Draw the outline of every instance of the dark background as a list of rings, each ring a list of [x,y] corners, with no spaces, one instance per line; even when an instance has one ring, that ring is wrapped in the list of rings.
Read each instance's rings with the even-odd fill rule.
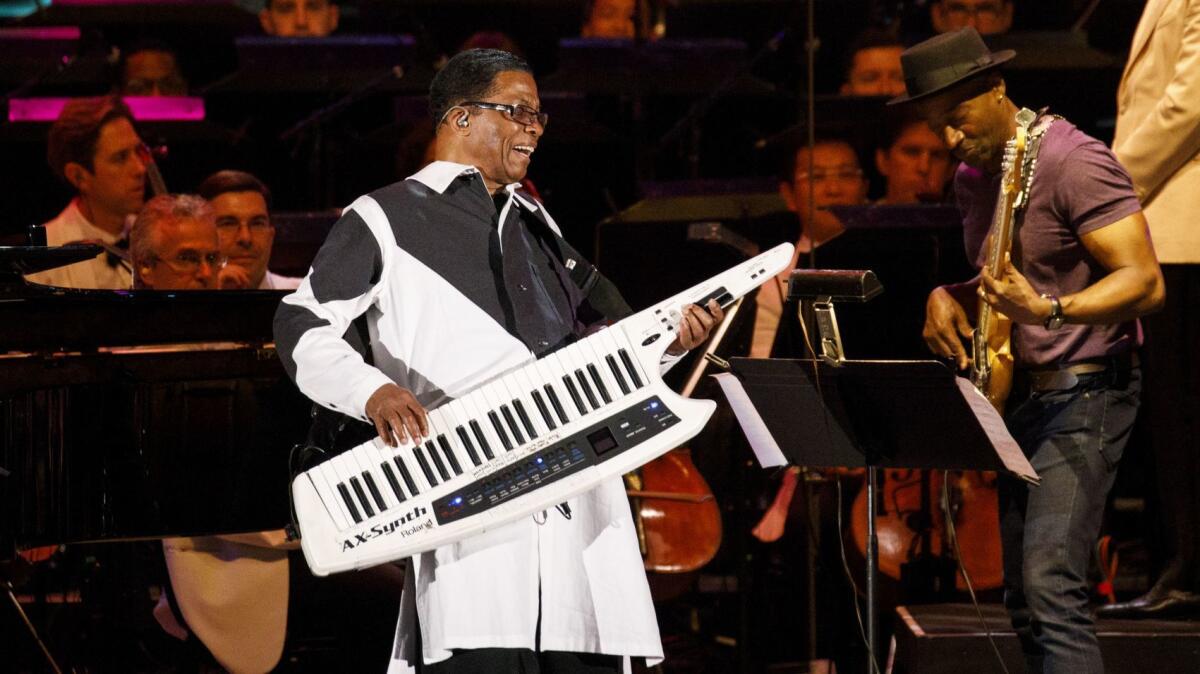
[[[432,66],[477,30],[504,30],[522,47],[540,79],[548,80],[541,93],[552,120],[529,174],[570,238],[589,252],[596,223],[638,200],[642,181],[774,175],[775,155],[754,145],[799,121],[804,108],[806,3],[780,0],[675,0],[667,5],[667,35],[671,38],[732,38],[746,43],[745,62],[758,53],[750,82],[704,103],[705,110],[673,140],[662,142],[664,135],[698,102],[718,89],[712,77],[673,82],[684,92],[632,94],[588,93],[589,77],[551,77],[560,67],[559,39],[576,36],[584,3],[570,0],[373,0],[342,3],[341,35],[386,33],[412,35],[416,47],[403,58],[407,77],[365,96],[336,115],[283,141],[278,137],[286,129],[351,92],[325,89],[315,74],[309,92],[279,92],[239,79],[234,36],[259,34],[256,16],[233,5],[199,1],[188,3],[105,6],[54,5],[23,19],[7,19],[7,26],[78,25],[83,29],[76,60],[63,70],[18,59],[14,50],[0,60],[0,90],[25,95],[97,95],[111,89],[113,50],[147,37],[173,44],[194,93],[204,92],[209,117],[205,123],[142,125],[147,141],[170,148],[159,164],[171,191],[191,191],[205,175],[222,168],[243,168],[259,174],[274,191],[276,211],[307,211],[341,207],[360,195],[412,173],[398,158],[406,138],[423,133],[428,123],[423,96]],[[1007,76],[1014,100],[1031,107],[1049,106],[1104,140],[1111,136],[1119,69],[1142,3],[1137,0],[1104,0],[1082,33],[1043,36],[1032,45],[1020,41],[1021,58]],[[5,123],[0,124],[0,181],[5,199],[0,235],[12,235],[58,214],[70,192],[52,176],[43,157],[47,124]],[[924,3],[862,0],[813,0],[817,42],[814,89],[820,95],[834,93],[841,81],[847,43],[869,22],[898,21],[912,42],[928,31]],[[1017,1],[1015,28],[1030,31],[1064,31],[1073,22],[1082,0]],[[870,164],[872,118],[859,124],[864,167]],[[818,104],[817,127],[846,123],[836,110]],[[1062,70],[1054,59],[1065,51],[1079,54],[1075,70]],[[365,67],[350,80],[362,84],[385,69]],[[772,36],[780,38],[774,51],[763,47]],[[716,63],[709,70],[744,66]]]

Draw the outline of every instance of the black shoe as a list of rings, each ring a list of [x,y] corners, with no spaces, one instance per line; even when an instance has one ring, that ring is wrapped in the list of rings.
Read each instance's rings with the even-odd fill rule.
[[[1162,590],[1156,587],[1140,597],[1127,602],[1105,605],[1098,608],[1096,612],[1099,617],[1122,619],[1187,619],[1200,618],[1200,594],[1182,590]]]

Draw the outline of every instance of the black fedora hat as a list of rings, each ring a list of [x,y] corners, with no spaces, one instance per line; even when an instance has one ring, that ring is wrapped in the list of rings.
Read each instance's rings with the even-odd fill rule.
[[[941,34],[924,41],[904,51],[901,56],[901,63],[908,92],[889,101],[888,105],[896,105],[930,97],[955,85],[991,71],[1013,58],[1017,54],[1012,50],[990,51],[977,31],[971,27]]]

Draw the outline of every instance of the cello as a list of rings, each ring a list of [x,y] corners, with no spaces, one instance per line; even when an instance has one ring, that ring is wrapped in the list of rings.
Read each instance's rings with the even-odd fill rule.
[[[898,581],[902,578],[902,566],[919,558],[937,554],[948,556],[953,546],[948,536],[942,499],[944,472],[903,469],[882,470],[876,521],[879,569],[884,576]],[[997,493],[994,474],[975,471],[951,471],[946,489],[962,564],[970,575],[974,589],[993,589],[1002,586],[1003,572],[1000,544]],[[866,491],[863,487],[852,504],[849,535],[859,553],[865,556],[867,540],[867,512]],[[967,590],[962,574],[956,574],[956,589]]]

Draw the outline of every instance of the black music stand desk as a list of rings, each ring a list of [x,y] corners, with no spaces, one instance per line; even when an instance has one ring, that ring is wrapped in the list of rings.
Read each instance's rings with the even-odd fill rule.
[[[835,366],[822,361],[802,360],[731,358],[732,375],[717,375],[744,431],[765,465],[788,463],[807,466],[867,468],[868,507],[867,596],[869,658],[877,654],[875,588],[877,573],[877,542],[874,530],[876,469],[885,468],[1003,471],[1036,484],[1038,478],[995,410],[966,380],[956,377],[948,367],[938,361],[847,361]],[[775,454],[776,461],[764,460],[764,454]]]

